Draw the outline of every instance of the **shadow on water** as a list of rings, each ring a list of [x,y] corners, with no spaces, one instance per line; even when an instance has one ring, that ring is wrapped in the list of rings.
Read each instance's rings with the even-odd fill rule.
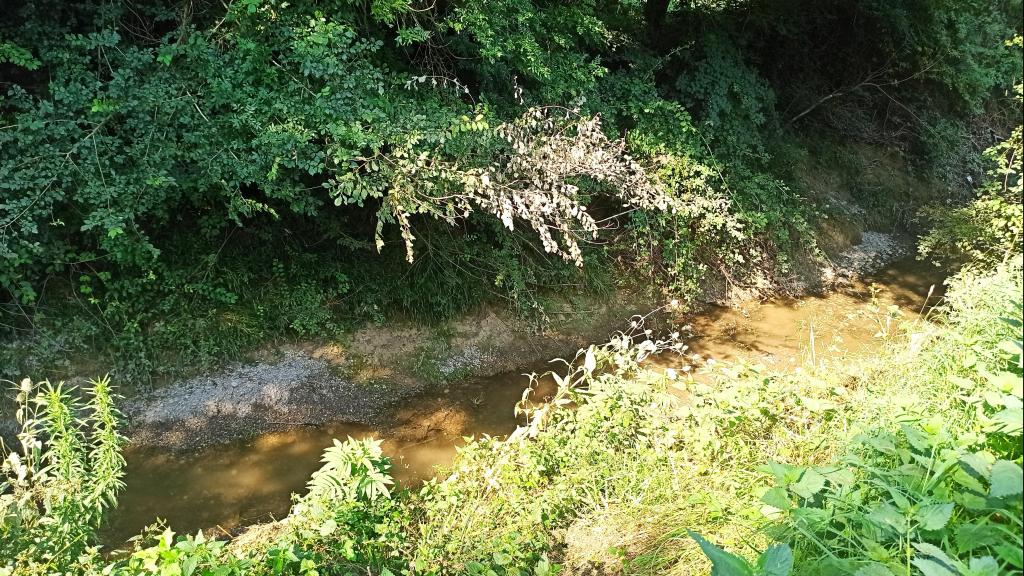
[[[397,410],[391,425],[384,429],[344,423],[268,434],[246,441],[215,446],[182,457],[153,450],[132,450],[127,453],[126,489],[104,535],[107,542],[119,544],[159,518],[181,533],[201,529],[230,532],[248,524],[284,517],[289,510],[292,493],[301,493],[312,472],[319,466],[320,454],[334,439],[378,437],[394,464],[393,475],[400,484],[410,486],[434,475],[436,467],[449,464],[466,436],[503,435],[512,431],[518,423],[513,410],[527,384],[523,372],[550,370],[554,365],[544,365],[464,383],[410,400]],[[693,353],[720,360],[746,359],[772,365],[779,369],[793,369],[816,357],[838,358],[868,352],[880,345],[877,335],[886,328],[885,318],[896,310],[905,318],[915,316],[940,300],[943,273],[928,264],[908,259],[895,263],[867,280],[832,293],[734,308],[716,308],[689,320],[693,336],[688,343]],[[540,401],[554,393],[554,382],[545,379],[531,398]],[[926,307],[925,299],[933,285],[934,289]]]
[[[321,454],[336,439],[379,437],[384,451],[393,461],[392,475],[400,485],[413,486],[434,475],[437,466],[450,463],[467,436],[506,435],[519,424],[513,408],[521,398],[528,382],[523,370],[472,381],[411,399],[394,413],[393,424],[382,430],[359,424],[342,423],[270,433],[248,440],[212,446],[183,456],[156,449],[131,449],[126,452],[126,489],[103,534],[105,541],[117,545],[160,518],[178,532],[193,532],[199,529],[215,533],[229,533],[243,526],[285,517],[291,505],[291,493],[302,493],[311,474],[319,467]],[[542,401],[556,391],[552,379],[541,379],[530,400]],[[549,366],[537,366],[536,372],[547,370]]]

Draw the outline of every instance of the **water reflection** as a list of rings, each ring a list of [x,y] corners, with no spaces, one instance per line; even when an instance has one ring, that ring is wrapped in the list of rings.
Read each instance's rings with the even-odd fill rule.
[[[907,259],[889,266],[870,278],[833,293],[754,304],[739,308],[716,308],[689,321],[694,336],[688,343],[692,352],[718,360],[745,360],[763,363],[780,369],[795,368],[810,362],[817,364],[871,352],[884,341],[879,337],[890,334],[896,327],[895,317],[905,319],[928,313],[942,298],[944,274],[932,265]]]

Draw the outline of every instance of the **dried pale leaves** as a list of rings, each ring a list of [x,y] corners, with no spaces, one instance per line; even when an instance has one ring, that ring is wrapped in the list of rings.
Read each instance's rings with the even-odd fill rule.
[[[409,261],[413,260],[415,239],[411,215],[428,214],[452,224],[478,210],[496,216],[511,231],[518,222],[525,222],[537,233],[545,250],[578,265],[582,264],[581,242],[598,237],[599,224],[587,210],[580,186],[586,183],[589,193],[609,194],[628,207],[663,211],[676,209],[676,202],[626,151],[623,139],[611,140],[602,132],[599,117],[585,118],[572,109],[547,107],[532,109],[515,121],[490,129],[480,120],[471,121],[473,131],[484,132],[484,138],[500,138],[506,150],[487,166],[462,166],[458,160],[443,158],[440,153],[412,152],[412,145],[375,160],[372,170],[385,178],[377,177],[372,185],[384,201],[378,214],[377,245],[379,250],[383,245],[381,233],[385,223],[396,223],[401,231]],[[362,175],[357,174],[351,186],[360,187]]]

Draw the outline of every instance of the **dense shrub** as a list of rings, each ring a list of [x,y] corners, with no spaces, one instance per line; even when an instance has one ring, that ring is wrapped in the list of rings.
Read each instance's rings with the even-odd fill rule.
[[[748,286],[784,272],[793,252],[813,252],[813,208],[797,182],[775,159],[778,149],[794,146],[793,131],[829,133],[909,149],[947,173],[964,153],[962,125],[985,108],[999,108],[999,88],[1020,74],[1020,61],[999,44],[1019,28],[1021,2],[847,2],[550,2],[465,0],[441,3],[272,1],[106,2],[8,1],[0,28],[0,271],[5,349],[0,370],[11,376],[44,366],[54,369],[87,351],[104,354],[122,376],[146,377],[214,363],[271,338],[330,336],[357,322],[401,315],[437,319],[488,301],[507,300],[519,312],[539,310],[543,293],[557,287],[593,288],[588,278],[609,265],[651,271],[683,299],[695,297],[711,273]],[[565,157],[586,150],[597,153],[563,171]],[[605,232],[608,247],[592,243],[595,227]]]
[[[981,185],[975,198],[963,206],[934,205],[921,211],[932,227],[921,240],[919,250],[921,257],[955,265],[968,265],[988,270],[1021,254],[1024,231],[1024,181],[1022,174],[1024,151],[1022,144],[1022,126],[1018,124],[1008,138],[985,151],[985,159],[989,165],[985,180]],[[1016,87],[1018,106],[1021,102],[1023,87],[1019,83]],[[1021,37],[1015,38],[1015,44],[1021,45]]]

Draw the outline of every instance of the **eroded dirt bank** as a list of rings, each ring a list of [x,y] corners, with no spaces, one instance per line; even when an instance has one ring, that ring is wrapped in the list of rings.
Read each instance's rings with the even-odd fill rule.
[[[207,445],[252,437],[270,432],[342,422],[374,427],[395,426],[395,413],[413,397],[440,390],[452,384],[542,364],[552,358],[570,356],[580,347],[605,340],[615,331],[623,327],[633,314],[646,314],[658,304],[620,292],[612,298],[587,302],[588,310],[554,322],[552,328],[540,336],[513,320],[488,310],[433,330],[414,326],[367,327],[351,335],[347,342],[293,345],[261,352],[253,362],[236,364],[217,373],[186,379],[125,401],[124,410],[129,422],[128,433],[135,447],[152,446],[185,451]],[[862,277],[907,254],[909,243],[903,238],[876,232],[865,232],[859,245],[849,247],[818,272],[814,286],[820,290],[854,284]],[[789,292],[807,291],[807,279],[794,279]],[[751,301],[733,304],[736,310],[757,305]],[[699,331],[714,330],[712,326],[702,325]]]
[[[375,427],[394,424],[396,412],[413,397],[440,390],[456,382],[495,375],[575,353],[579,347],[606,339],[633,314],[650,311],[654,304],[621,294],[604,302],[591,302],[592,308],[586,316],[575,315],[542,335],[489,311],[462,319],[435,331],[413,326],[367,327],[353,334],[348,342],[293,345],[259,353],[259,360],[232,365],[217,373],[187,379],[126,400],[123,408],[129,424],[127,432],[134,447],[154,446],[181,451],[302,426],[320,426],[341,421]]]

